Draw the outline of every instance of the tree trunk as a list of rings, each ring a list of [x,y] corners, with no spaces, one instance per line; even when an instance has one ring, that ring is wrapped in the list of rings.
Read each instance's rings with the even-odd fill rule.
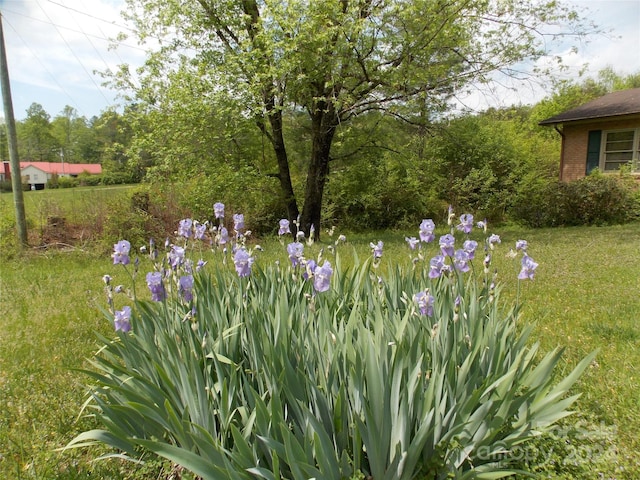
[[[310,163],[308,168],[303,209],[300,223],[305,235],[309,236],[312,225],[314,229],[314,240],[319,240],[320,236],[321,216],[322,204],[324,189],[329,172],[330,151],[333,139],[338,123],[338,118],[332,105],[326,103],[317,107],[312,116],[312,147]]]
[[[274,110],[269,116],[269,120],[272,132],[272,143],[277,161],[278,167],[278,176],[283,197],[287,211],[287,217],[292,224],[296,221],[299,215],[299,211],[295,197],[291,179],[287,152],[283,136],[282,119],[281,110]]]
[[[272,144],[278,165],[278,176],[283,197],[287,211],[287,217],[291,223],[295,222],[299,216],[299,212],[292,184],[287,153],[283,135],[282,102],[278,100],[278,89],[275,85],[274,79],[269,79],[264,82],[263,89],[263,102],[271,129],[269,133],[262,117],[258,123],[259,128],[266,134]],[[258,55],[262,56],[266,66],[270,61],[263,50],[263,46],[260,41],[256,39],[256,35],[260,28],[260,12],[257,0],[243,0],[242,7],[248,18],[246,25],[247,32]],[[226,36],[222,33],[218,35],[225,41]]]

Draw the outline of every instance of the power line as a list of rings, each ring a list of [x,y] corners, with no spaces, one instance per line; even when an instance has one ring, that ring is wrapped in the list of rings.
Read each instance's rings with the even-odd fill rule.
[[[44,62],[40,58],[37,54],[22,37],[16,28],[9,22],[5,16],[3,16],[4,22],[7,26],[8,25],[15,34],[30,52],[33,56],[52,79],[53,81],[59,88],[68,98],[75,105],[79,104],[75,100],[69,93],[58,81],[54,74],[49,70]]]
[[[34,21],[53,26],[59,29],[66,30],[75,33],[77,33],[92,37],[106,42],[115,44],[120,47],[124,47],[146,52],[144,48],[134,45],[126,43],[106,37],[84,32],[73,28],[55,23],[48,17],[48,22],[39,18],[33,17],[20,12],[14,11],[9,9],[3,8],[3,12],[23,17]],[[107,21],[103,19],[100,21],[113,25],[130,30],[130,31],[135,33],[135,31]],[[82,12],[55,2],[49,2],[80,13]],[[91,18],[98,18],[92,15],[85,14]],[[105,34],[101,30],[101,33]]]
[[[110,106],[111,102],[104,94],[101,87],[96,83],[91,73],[89,73],[84,64],[71,47],[58,28],[58,26],[52,22],[50,18],[38,0],[36,0],[36,3],[40,8],[44,14],[49,20],[56,30],[58,34],[74,57],[75,57],[79,64],[96,87],[106,102]]]
[[[46,0],[50,3],[75,12],[88,17],[110,25],[116,26],[122,29],[127,30],[135,34],[137,32],[133,29],[127,26],[118,24],[114,21],[109,21],[86,12],[52,0]]]

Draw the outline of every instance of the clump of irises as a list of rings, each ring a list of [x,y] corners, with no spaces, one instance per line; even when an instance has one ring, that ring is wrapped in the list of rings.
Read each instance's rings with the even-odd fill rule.
[[[438,238],[439,252],[428,260],[428,277],[433,280],[458,273],[464,273],[469,272],[479,246],[478,242],[468,237],[474,229],[474,218],[472,214],[464,213],[458,219],[458,223],[454,222],[456,216],[451,206],[448,210],[448,224],[451,228],[450,232]],[[507,255],[513,258],[522,253],[521,269],[518,275],[518,280],[534,280],[535,269],[539,266],[527,253],[528,244],[527,240],[518,240],[515,245],[515,250],[511,250]],[[404,237],[411,251],[421,251],[422,244],[428,244],[435,241],[435,222],[431,219],[424,219],[420,224],[418,233],[419,239],[415,237]],[[489,273],[493,252],[497,245],[501,244],[501,237],[496,234],[491,234],[485,238],[484,251],[483,270],[485,275]],[[414,300],[421,315],[433,316],[433,299],[428,289],[414,294]],[[460,248],[456,248],[455,232],[462,232],[466,236]],[[475,227],[486,235],[488,226],[486,219],[476,223]],[[420,252],[413,260],[414,267],[426,257]],[[374,248],[374,258],[378,254]],[[373,242],[370,247],[375,248]]]
[[[180,219],[173,241],[168,237],[164,243],[165,254],[161,255],[155,242],[151,239],[148,246],[140,247],[140,253],[149,256],[153,269],[144,276],[152,302],[162,302],[170,298],[176,298],[185,305],[192,305],[194,298],[194,274],[202,270],[208,262],[201,258],[194,263],[191,257],[195,253],[202,254],[206,248],[222,253],[222,263],[232,262],[238,277],[242,279],[250,277],[256,258],[256,253],[262,250],[260,246],[249,247],[247,241],[251,233],[246,227],[244,215],[240,213],[232,214],[228,228],[225,222],[225,204],[218,202],[213,205],[214,221],[202,223],[190,218]],[[500,236],[495,234],[487,235],[488,225],[486,219],[475,223],[473,215],[466,213],[459,216],[457,223],[453,208],[449,207],[447,221],[450,231],[438,237],[436,254],[427,259],[424,253],[427,245],[436,242],[436,223],[431,219],[422,220],[418,228],[417,236],[404,237],[412,256],[413,269],[418,268],[422,262],[429,279],[433,280],[469,272],[480,246],[478,242],[470,237],[475,228],[486,235],[483,247],[483,272],[489,274],[493,251],[501,242]],[[305,235],[299,227],[299,220],[280,219],[278,223],[277,234],[286,250],[292,276],[310,284],[312,296],[330,291],[334,271],[331,262],[323,257],[324,248],[316,258],[305,257]],[[107,287],[107,298],[117,331],[127,332],[131,331],[131,308],[126,306],[119,310],[115,306],[113,293],[127,293],[135,299],[135,290],[131,293],[121,285],[113,286],[111,277],[107,274],[102,278]],[[519,239],[508,255],[514,258],[521,254],[521,269],[518,275],[518,280],[533,280],[538,265],[528,254],[528,241]],[[114,265],[121,265],[127,270],[131,263],[131,244],[126,240],[121,240],[114,245],[112,256]],[[431,291],[427,288],[412,295],[419,314],[433,316],[434,298]],[[378,240],[370,243],[373,269],[381,264],[384,252],[384,241]],[[141,259],[136,256],[130,275],[134,284]],[[327,247],[331,253],[337,245],[347,242],[345,235],[339,235],[336,241]],[[456,233],[465,235],[464,240],[456,239]],[[312,245],[313,231],[306,243]],[[195,316],[195,309],[191,309],[188,316]],[[332,237],[334,232],[333,228],[327,232]],[[293,241],[286,243],[287,238]]]

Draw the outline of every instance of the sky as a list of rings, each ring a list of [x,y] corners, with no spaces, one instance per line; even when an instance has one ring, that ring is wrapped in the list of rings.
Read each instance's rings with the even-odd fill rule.
[[[118,64],[141,65],[144,58],[144,48],[138,45],[134,38],[119,42],[116,49],[110,48],[119,32],[127,32],[127,25],[120,15],[125,0],[0,0],[14,114],[16,120],[23,120],[31,103],[39,103],[52,118],[60,114],[67,105],[73,107],[80,115],[89,119],[110,108],[121,109],[122,103],[116,92],[103,85],[104,80],[97,72],[117,69]],[[567,45],[560,45],[552,52],[562,57],[569,70],[563,77],[578,79],[578,73],[584,64],[588,64],[586,76],[595,77],[602,68],[611,67],[620,75],[640,72],[640,0],[564,0],[565,3],[584,10],[583,15],[603,30],[610,31],[609,35],[600,35],[579,46],[579,53],[572,52]],[[459,100],[463,107],[479,110],[492,106],[503,106],[534,103],[550,93],[548,85],[527,82],[505,86],[496,86],[489,91],[477,91]]]

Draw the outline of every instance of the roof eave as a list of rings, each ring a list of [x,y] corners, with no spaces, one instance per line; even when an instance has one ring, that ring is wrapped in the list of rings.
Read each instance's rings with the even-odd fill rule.
[[[621,118],[632,118],[636,117],[640,118],[640,112],[631,112],[631,113],[600,115],[588,116],[562,119],[562,118],[557,119],[554,117],[544,120],[538,123],[539,126],[555,126],[568,123],[587,123],[596,120],[608,121],[613,120],[617,120]]]

